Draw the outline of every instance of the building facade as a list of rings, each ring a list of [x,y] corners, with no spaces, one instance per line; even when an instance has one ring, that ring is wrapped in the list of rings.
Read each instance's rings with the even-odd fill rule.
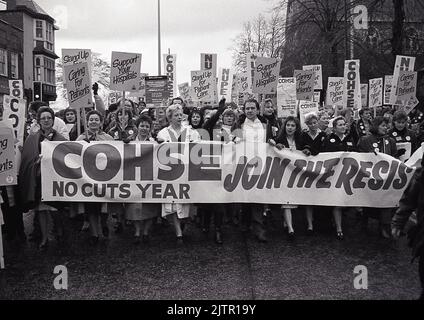
[[[40,99],[47,102],[56,100],[55,60],[59,58],[55,53],[55,33],[58,29],[55,25],[55,20],[40,7],[35,1],[29,0],[7,0],[7,10],[0,11],[0,18],[23,30],[23,77],[26,99],[32,102],[39,90],[36,88],[41,88],[41,94]]]
[[[16,79],[23,79],[23,30],[14,26],[6,21],[0,19],[0,104],[3,104],[3,95],[9,95],[9,80]]]

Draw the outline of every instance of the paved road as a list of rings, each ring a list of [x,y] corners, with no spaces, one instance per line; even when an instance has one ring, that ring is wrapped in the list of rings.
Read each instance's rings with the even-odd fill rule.
[[[69,229],[73,231],[68,248],[60,251],[53,242],[46,253],[39,252],[34,243],[29,243],[19,250],[12,244],[6,244],[6,260],[7,270],[0,271],[0,299],[236,299],[416,299],[420,293],[416,264],[410,264],[410,252],[403,240],[396,244],[378,237],[378,227],[376,221],[371,221],[367,232],[362,231],[353,216],[347,215],[345,222],[346,241],[340,242],[334,238],[328,217],[317,215],[316,234],[309,238],[303,231],[305,222],[302,215],[296,216],[295,223],[299,231],[295,243],[289,243],[281,228],[281,217],[274,213],[273,219],[268,221],[269,244],[258,244],[251,235],[243,236],[237,227],[225,226],[225,244],[220,248],[213,243],[212,233],[207,240],[195,225],[189,224],[187,228],[187,243],[182,247],[176,247],[172,227],[156,227],[150,244],[137,246],[131,244],[131,226],[121,236],[112,235],[110,240],[101,241],[97,247],[89,247],[86,234],[76,232],[80,227],[78,222],[68,222]],[[56,291],[53,286],[54,275],[53,270],[56,265],[66,265],[69,273],[69,287],[67,291]],[[355,290],[353,286],[353,270],[358,264],[368,267],[369,290]]]

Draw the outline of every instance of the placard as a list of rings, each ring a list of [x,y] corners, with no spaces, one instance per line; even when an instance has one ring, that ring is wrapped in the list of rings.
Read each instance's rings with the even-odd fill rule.
[[[416,96],[417,86],[417,72],[411,71],[405,71],[401,70],[399,74],[396,95],[398,101],[408,101],[412,98]]]
[[[355,110],[359,110],[362,104],[361,97],[360,71],[360,60],[345,60],[344,80],[343,101],[343,106],[346,108],[352,108]]]
[[[367,107],[368,105],[368,84],[361,84],[361,107]]]
[[[217,83],[212,71],[208,70],[203,71],[191,71],[191,96],[193,101],[201,101],[205,102],[210,101],[215,101],[215,92],[217,92]]]
[[[225,98],[227,102],[231,102],[232,92],[233,80],[233,71],[229,68],[221,68],[219,69],[218,78],[218,100]]]
[[[80,64],[68,65],[64,67],[64,77],[66,80],[67,85],[66,87],[69,107],[76,109],[79,109],[85,107],[89,107],[93,105],[92,88],[90,80],[89,73],[88,64],[85,62]]]
[[[16,164],[15,157],[15,139],[13,130],[4,122],[0,122],[0,186],[9,186],[17,184],[17,172],[18,168]]]
[[[164,54],[163,56],[165,73],[168,77],[168,86],[169,86],[168,90],[170,94],[171,97],[175,97],[177,94],[177,78],[176,67],[177,55],[175,54]]]
[[[328,80],[327,90],[326,101],[326,105],[339,106],[343,106],[343,102],[344,82],[344,78],[342,77],[329,77]]]
[[[308,101],[313,101],[314,90],[315,82],[315,73],[314,71],[306,70],[295,70],[294,73],[294,77],[296,80],[296,84],[297,100]]]
[[[168,83],[168,76],[145,76],[146,100],[146,105],[152,105],[156,107],[166,106],[170,95]]]
[[[24,94],[23,81],[21,80],[9,80],[9,91],[10,91],[9,95],[12,97],[20,99],[24,99]]]
[[[313,112],[313,113],[318,114],[319,110],[318,104],[316,102],[304,101],[299,101],[299,110],[301,126],[302,130],[306,130],[309,128],[308,127],[305,122],[305,115],[306,115]]]
[[[310,70],[315,71],[315,83],[314,90],[323,90],[322,68],[322,65],[305,65],[307,66],[303,66],[303,70]]]
[[[254,71],[253,86],[253,93],[262,94],[276,94],[279,76],[281,61],[275,58],[271,58],[257,57]]]
[[[397,55],[395,64],[394,73],[392,84],[392,87],[390,95],[390,103],[388,104],[395,105],[402,105],[402,101],[396,97],[397,91],[398,82],[401,70],[402,71],[414,71],[416,58],[414,57]]]
[[[289,116],[297,116],[297,111],[296,88],[296,82],[294,77],[279,78],[279,83],[277,89],[277,112],[278,118],[285,118]]]
[[[134,91],[138,90],[140,84],[140,80],[139,73],[140,75],[142,55],[137,53],[112,52],[111,72],[110,79],[110,89],[117,91]]]
[[[82,63],[86,62],[88,65],[90,84],[92,81],[91,82],[92,72],[92,53],[90,49],[62,49],[62,59],[63,67]],[[65,88],[66,86],[66,81],[65,76],[63,81]]]
[[[392,75],[388,75],[384,77],[384,105],[389,105],[391,104],[390,101],[392,86],[393,81],[393,77]]]
[[[381,107],[383,104],[383,78],[378,78],[374,79],[370,79],[369,82],[369,106],[370,108]]]

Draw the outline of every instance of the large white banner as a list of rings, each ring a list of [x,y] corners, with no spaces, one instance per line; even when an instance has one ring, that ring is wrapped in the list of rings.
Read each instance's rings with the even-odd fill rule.
[[[98,202],[207,203],[255,203],[366,207],[396,207],[415,170],[394,158],[384,154],[348,153],[323,153],[317,156],[307,157],[300,152],[287,150],[280,151],[266,144],[176,143],[155,144],[136,142],[126,144],[116,141],[106,142],[43,142],[41,170],[42,178],[42,201]]]

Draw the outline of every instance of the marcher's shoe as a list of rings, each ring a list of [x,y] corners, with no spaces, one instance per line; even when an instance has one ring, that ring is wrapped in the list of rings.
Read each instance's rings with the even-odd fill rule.
[[[215,240],[216,244],[221,245],[223,244],[222,235],[221,231],[216,231],[215,236]]]
[[[313,236],[314,234],[314,230],[312,229],[307,229],[307,235],[309,236]]]
[[[380,231],[382,237],[386,239],[391,239],[391,236],[389,231],[387,230],[390,229],[386,227],[382,227],[381,229],[381,233]]]
[[[142,239],[143,244],[148,244],[150,242],[149,235],[144,235],[143,234]]]
[[[205,236],[209,234],[209,229],[207,228],[202,228],[202,232]]]
[[[262,234],[261,235],[257,235],[256,238],[258,242],[263,243],[267,243],[268,241],[266,237]]]
[[[289,232],[288,235],[288,240],[291,242],[295,241],[295,233],[293,232]]]
[[[341,241],[344,240],[344,236],[343,232],[337,232],[336,237],[337,239]]]
[[[177,236],[177,246],[183,246],[184,244],[183,236],[179,236],[178,238]]]
[[[140,238],[141,240],[140,236],[134,236],[134,239],[133,244],[138,245],[140,244]]]

